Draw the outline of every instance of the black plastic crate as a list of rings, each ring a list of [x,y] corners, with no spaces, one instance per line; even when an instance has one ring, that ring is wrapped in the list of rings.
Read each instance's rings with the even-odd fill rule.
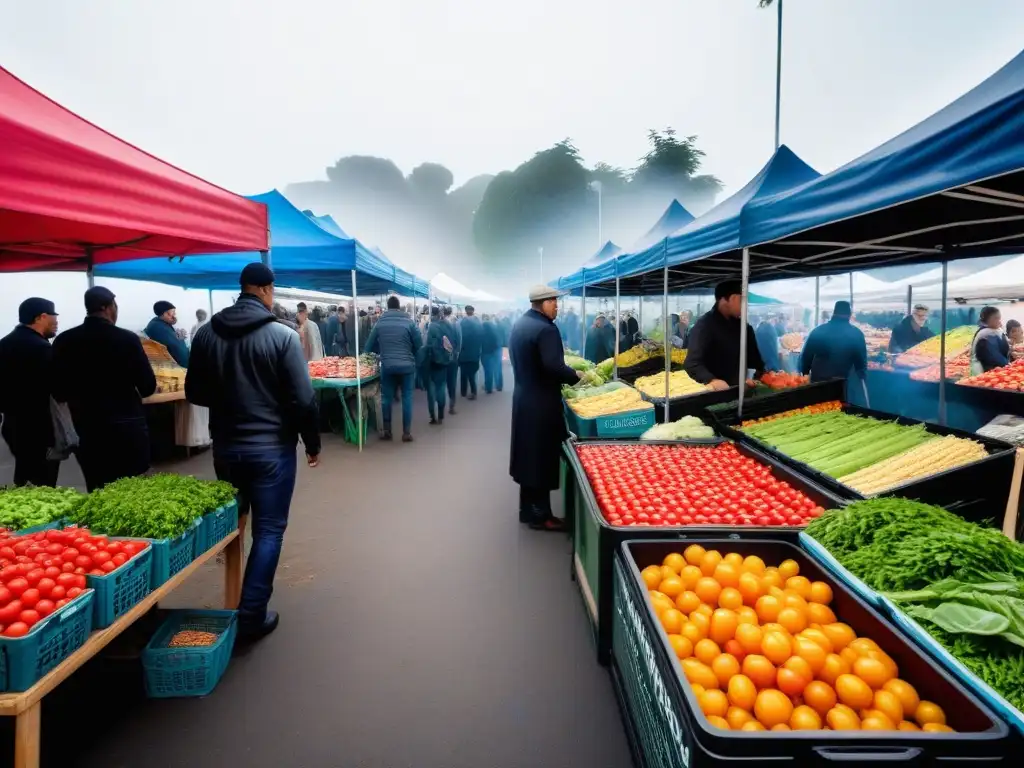
[[[1019,761],[1011,752],[1020,743],[1007,727],[981,701],[922,652],[880,614],[843,585],[834,580],[791,540],[747,537],[746,529],[736,538],[693,537],[692,541],[705,547],[759,556],[772,565],[790,557],[799,563],[802,575],[831,584],[834,595],[832,605],[840,619],[879,644],[898,664],[901,676],[915,686],[922,697],[942,706],[955,733],[855,731],[749,732],[719,730],[708,724],[665,636],[651,611],[640,573],[641,568],[661,562],[668,553],[682,551],[679,540],[623,541],[615,559],[614,665],[617,680],[642,760],[648,765],[676,768],[729,765],[749,765],[764,768],[826,765],[835,762],[851,768],[874,766],[879,762],[918,765],[1008,764]]]
[[[745,398],[743,420],[754,419],[786,411],[833,400],[846,402],[846,379],[832,379],[826,381],[763,394],[752,398]],[[738,401],[735,396],[729,401],[707,407],[709,416],[724,426],[731,426],[739,422],[737,415]]]
[[[708,419],[708,408],[714,405],[734,401],[738,396],[738,387],[732,387],[726,390],[716,391],[712,390],[669,399],[669,406],[668,421],[676,421],[686,416],[692,415],[704,419]],[[657,421],[662,424],[666,422],[664,405],[665,398],[651,396],[641,393],[643,399],[654,404]]]
[[[677,536],[680,540],[712,535],[727,536],[740,530],[767,536],[778,536],[781,531],[796,531],[800,529],[783,526],[737,526],[693,525],[670,527],[614,527],[604,519],[572,441],[564,443],[564,454],[570,466],[567,484],[566,492],[573,492],[572,567],[592,629],[599,663],[607,666],[611,650],[612,564],[617,547],[626,539],[660,539]],[[743,454],[771,467],[774,475],[802,492],[825,509],[836,508],[843,500],[748,444],[736,443],[737,449]],[[656,441],[621,440],[586,441],[585,445],[714,445],[728,441],[716,438],[708,440],[695,440],[668,442]]]

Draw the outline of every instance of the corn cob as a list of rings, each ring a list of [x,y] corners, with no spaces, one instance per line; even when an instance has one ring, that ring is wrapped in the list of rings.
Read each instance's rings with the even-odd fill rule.
[[[840,478],[840,482],[864,494],[879,493],[906,482],[969,463],[985,457],[987,453],[983,445],[976,441],[950,436],[931,440],[893,457],[876,463],[856,472]]]
[[[651,405],[643,400],[635,389],[627,387],[583,399],[575,399],[566,401],[576,414],[584,418],[589,418],[645,408]]]

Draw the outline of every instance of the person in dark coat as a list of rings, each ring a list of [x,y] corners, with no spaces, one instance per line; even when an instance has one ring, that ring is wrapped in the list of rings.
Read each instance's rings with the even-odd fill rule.
[[[510,462],[510,475],[520,487],[520,522],[539,530],[563,530],[563,523],[551,515],[550,492],[558,488],[561,445],[567,436],[562,407],[561,385],[576,383],[580,377],[579,373],[565,364],[563,344],[553,322],[558,310],[557,300],[559,291],[539,284],[530,291],[531,308],[516,323],[511,334],[509,348],[515,380],[512,415]]]
[[[758,324],[756,331],[757,347],[767,371],[777,371],[781,370],[779,351],[779,337],[776,331],[773,317],[767,316]]]
[[[898,323],[893,330],[888,348],[890,353],[895,354],[903,352],[935,335],[926,325],[929,312],[928,306],[918,304],[913,308],[913,312]]]
[[[146,335],[152,340],[165,346],[172,357],[179,366],[187,367],[189,360],[189,347],[175,334],[174,327],[177,321],[175,305],[166,301],[157,301],[153,307],[154,317],[150,320],[145,329]]]
[[[564,321],[565,341],[569,349],[577,352],[582,351],[581,347],[582,337],[582,330],[579,316],[577,316],[574,310],[570,308],[567,313]]]
[[[157,391],[155,375],[137,334],[116,326],[118,310],[114,294],[108,288],[97,286],[85,291],[86,318],[82,324],[61,334],[53,342],[53,396],[58,402],[67,402],[79,439],[78,458],[89,492],[120,478],[142,475],[150,468],[150,446],[148,428],[142,400]]]
[[[497,376],[501,366],[501,331],[491,315],[483,315],[481,329],[481,360],[484,376],[484,389],[486,394],[492,394],[498,382]]]
[[[459,365],[459,359],[461,352],[462,337],[461,332],[461,324],[455,321],[453,317],[453,309],[450,304],[443,307],[443,318],[449,324],[453,335],[450,340],[453,345],[453,356],[446,373],[446,381],[449,404],[449,414],[453,416],[456,412],[455,406]]]
[[[475,316],[475,308],[468,304],[465,308],[465,316],[459,323],[461,339],[459,358],[460,382],[460,389],[462,397],[472,400],[476,400],[477,392],[477,375],[480,365],[482,353],[483,330],[481,320]]]
[[[1010,347],[1008,340],[1002,331],[1001,313],[996,307],[986,306],[981,311],[979,315],[979,326],[972,340],[971,349],[971,364],[970,371],[972,376],[977,376],[984,372],[1005,366],[1009,363]]]
[[[442,317],[440,307],[432,307],[425,346],[425,357],[428,368],[427,378],[428,406],[431,425],[443,424],[445,413],[445,396],[448,389],[448,372],[451,368],[455,349],[454,339],[455,331],[448,319]]]
[[[607,332],[608,328],[604,315],[598,315],[595,319],[591,331],[587,334],[584,358],[596,364],[610,358],[614,353],[614,336],[610,337]]]
[[[688,352],[683,368],[698,382],[710,385],[713,390],[723,390],[741,383],[739,374],[740,342],[740,324],[742,309],[742,288],[740,280],[727,280],[715,286],[715,306],[698,320],[691,331]],[[756,377],[765,371],[753,328],[747,323],[747,368],[755,370]]]
[[[811,331],[805,343],[801,356],[801,370],[804,375],[809,375],[812,383],[835,378],[847,379],[852,373],[858,377],[866,394],[867,353],[865,337],[861,330],[851,324],[851,305],[846,301],[837,301],[830,320]]]
[[[14,485],[56,486],[61,462],[47,459],[48,450],[55,444],[50,402],[52,381],[52,348],[49,340],[57,334],[58,318],[53,301],[32,296],[19,305],[19,325],[0,341],[0,412],[3,420],[2,435],[15,459]]]
[[[400,388],[402,407],[403,431],[402,442],[412,442],[413,438],[411,433],[414,383],[419,352],[423,344],[420,332],[408,314],[400,309],[400,300],[396,295],[387,299],[387,310],[374,325],[365,344],[365,352],[376,352],[380,355],[381,377],[381,400],[384,422],[382,439],[390,440],[392,436],[391,428],[393,396],[397,388]]]

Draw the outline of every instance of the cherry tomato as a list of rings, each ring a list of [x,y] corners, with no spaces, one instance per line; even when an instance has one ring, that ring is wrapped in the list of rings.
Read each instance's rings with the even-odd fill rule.
[[[72,600],[80,595],[83,591],[83,589],[79,587],[75,586],[67,589],[66,596],[68,600]]]
[[[19,616],[19,620],[27,625],[31,628],[36,623],[40,620],[41,616],[38,611],[31,609],[24,609]]]
[[[55,608],[55,604],[54,601],[47,599],[43,599],[38,602],[35,607],[36,612],[38,613],[40,617],[44,618],[54,612]]]
[[[22,637],[27,634],[29,630],[29,626],[23,622],[17,621],[8,625],[7,625],[3,632],[4,637]]]

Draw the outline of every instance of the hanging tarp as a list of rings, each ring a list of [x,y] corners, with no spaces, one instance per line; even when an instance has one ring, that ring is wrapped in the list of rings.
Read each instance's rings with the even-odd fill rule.
[[[222,252],[266,249],[268,241],[268,214],[265,206],[222,189],[165,162],[121,140],[71,112],[0,67],[0,271],[53,270],[85,270],[90,263],[101,264],[163,255]]]

